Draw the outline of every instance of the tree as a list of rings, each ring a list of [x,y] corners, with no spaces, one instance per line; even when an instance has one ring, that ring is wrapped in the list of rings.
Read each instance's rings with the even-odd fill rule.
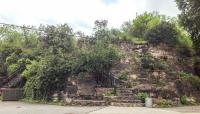
[[[179,18],[181,20],[181,24],[185,27],[190,34],[193,41],[194,47],[196,51],[196,54],[199,58],[200,56],[200,4],[199,0],[176,0],[176,2],[178,6],[178,7],[181,11],[181,15],[180,13]],[[195,68],[196,74],[198,74],[200,77],[200,62],[198,58],[195,64]]]
[[[67,79],[70,75],[72,70],[73,62],[74,61],[70,58],[61,56],[63,55],[48,55],[41,59],[41,61],[37,62],[32,62],[32,65],[22,74],[26,75],[24,77],[28,78],[27,82],[25,86],[25,95],[27,98],[39,100],[43,100],[50,101],[52,100],[52,96],[54,93],[58,93],[59,94],[60,92],[65,90],[67,85]],[[36,71],[32,70],[35,69]]]
[[[140,38],[144,38],[145,35],[147,31],[157,25],[161,22],[161,16],[156,13],[150,13],[144,12],[146,13],[137,16],[136,19],[135,18],[132,22],[132,25],[130,29],[130,34],[131,34],[136,37]],[[128,25],[127,23],[128,27],[130,27],[129,23]]]
[[[178,41],[178,34],[175,29],[175,26],[172,24],[168,22],[161,22],[161,23],[148,31],[146,35],[146,39],[150,42],[149,43],[156,45],[160,44],[158,43],[163,43],[173,47],[175,47]]]
[[[100,82],[103,76],[108,76],[112,67],[119,61],[120,57],[118,50],[113,46],[111,45],[109,46],[104,43],[100,42],[98,42],[94,45],[93,45],[89,48],[81,51],[78,57],[79,59],[77,63],[76,72],[78,73],[82,72],[86,72],[90,73],[94,75],[97,82],[97,83],[101,83]]]
[[[53,53],[65,53],[73,51],[74,47],[74,41],[73,37],[74,35],[72,29],[66,24],[62,24],[64,25],[50,26],[51,25],[45,26],[40,26],[40,30],[44,31],[44,32],[40,34],[41,46],[44,49],[48,49]]]
[[[93,28],[94,32],[94,37],[98,40],[105,40],[109,38],[109,31],[107,27],[108,21],[106,20],[96,20],[95,23],[95,27]]]

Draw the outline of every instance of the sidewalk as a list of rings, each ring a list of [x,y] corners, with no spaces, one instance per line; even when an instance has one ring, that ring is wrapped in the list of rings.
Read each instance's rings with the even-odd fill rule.
[[[79,106],[59,106],[55,105],[37,104],[29,104],[21,102],[0,102],[0,114],[200,114],[200,106],[183,107],[167,108],[162,109],[158,108],[154,108],[136,107],[116,107],[112,106],[104,107],[97,107]]]
[[[183,113],[172,111],[165,110],[161,109],[153,108],[137,107],[117,107],[109,106],[111,107],[107,107],[93,112],[87,113],[90,114],[183,114]]]

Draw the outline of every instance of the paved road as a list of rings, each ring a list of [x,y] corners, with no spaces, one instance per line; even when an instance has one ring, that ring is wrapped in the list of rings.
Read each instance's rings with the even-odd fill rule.
[[[199,113],[200,114],[200,106],[182,106],[184,107],[180,107],[168,108],[164,108],[164,110],[177,111],[177,112],[188,113]]]
[[[184,107],[183,110],[180,108],[172,108],[172,110],[170,109],[157,109],[153,108],[135,107],[115,107],[111,106],[107,107],[84,107],[66,106],[58,106],[52,105],[34,104],[28,104],[20,102],[0,102],[0,114],[200,114],[200,110],[196,110],[194,111],[192,107],[188,108],[191,110],[187,110],[187,107]],[[200,109],[200,107],[195,107],[195,109]],[[183,112],[187,112],[188,113],[183,113]]]
[[[61,106],[51,105],[35,104],[30,104],[19,102],[0,102],[0,114],[86,114],[95,110],[101,109],[103,107],[77,107]]]

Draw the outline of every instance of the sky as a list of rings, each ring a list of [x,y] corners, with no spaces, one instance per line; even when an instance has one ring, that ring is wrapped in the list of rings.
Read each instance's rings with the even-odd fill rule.
[[[0,23],[6,23],[20,25],[29,25],[38,26],[41,24],[46,24],[53,25],[67,23],[72,27],[74,31],[82,31],[87,34],[91,34],[94,26],[94,21],[103,19],[108,20],[108,24],[109,28],[120,28],[122,24],[126,21],[133,20],[136,16],[136,14],[141,14],[146,11],[151,12],[156,11],[162,14],[173,17],[180,13],[178,9],[174,0],[0,0]]]

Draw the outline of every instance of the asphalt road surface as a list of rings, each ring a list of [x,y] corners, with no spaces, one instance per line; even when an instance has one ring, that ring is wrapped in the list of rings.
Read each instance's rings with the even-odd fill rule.
[[[116,107],[112,106],[104,107],[91,107],[79,106],[81,107],[75,106],[58,106],[54,105],[38,104],[31,104],[19,102],[0,102],[0,114],[200,114],[200,106],[192,107],[184,107],[172,108],[160,109],[154,108],[136,107]]]

